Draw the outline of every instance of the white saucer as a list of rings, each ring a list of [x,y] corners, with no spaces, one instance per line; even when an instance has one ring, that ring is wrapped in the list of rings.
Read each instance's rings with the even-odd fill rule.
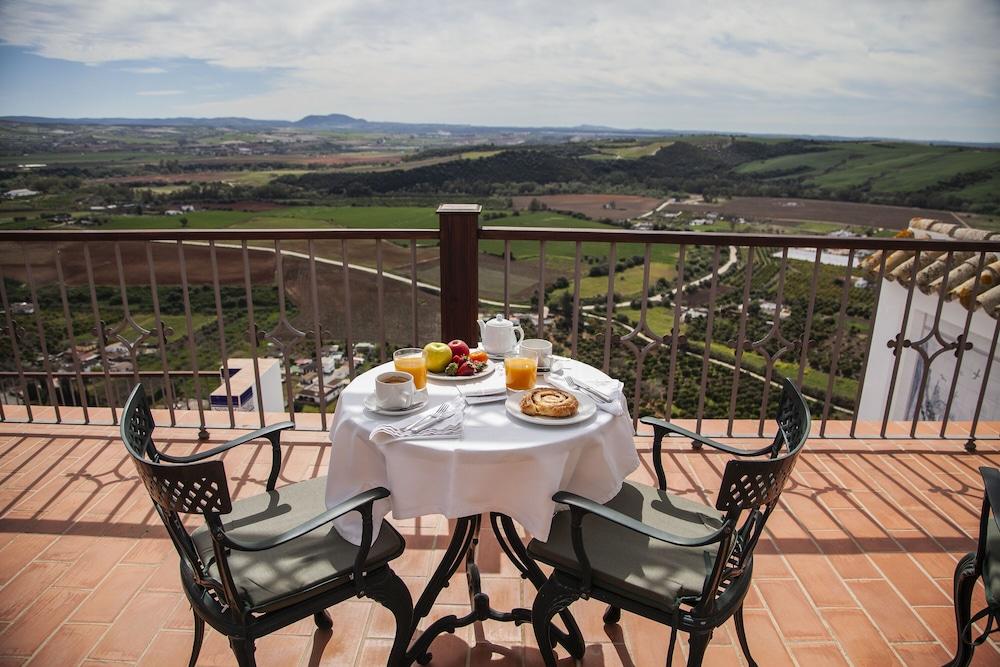
[[[428,402],[428,395],[426,389],[415,391],[415,401],[409,408],[392,410],[379,408],[376,404],[374,394],[367,395],[363,402],[365,408],[370,411],[381,415],[392,416],[402,416],[414,413],[426,407]]]

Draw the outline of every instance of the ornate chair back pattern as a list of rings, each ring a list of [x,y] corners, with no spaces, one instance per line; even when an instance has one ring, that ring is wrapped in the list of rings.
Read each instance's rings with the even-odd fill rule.
[[[147,403],[146,394],[141,384],[134,388],[125,406],[121,424],[121,436],[129,451],[135,459],[140,460],[148,458],[153,461],[159,461],[159,455],[152,440],[152,434],[155,428],[155,423]]]
[[[727,513],[727,521],[736,526],[742,513],[748,512],[737,531],[723,579],[741,573],[750,560],[768,517],[774,509],[809,434],[811,421],[807,405],[795,385],[790,380],[784,379],[777,420],[778,429],[768,459],[745,460],[735,459],[726,463],[715,508]]]
[[[139,476],[148,492],[177,552],[190,568],[199,584],[224,597],[223,586],[208,576],[186,527],[179,517],[179,513],[207,515],[227,514],[233,510],[223,462],[216,460],[179,464],[159,464],[159,455],[152,438],[155,426],[142,385],[136,385],[126,403],[121,423],[121,436],[130,454]]]

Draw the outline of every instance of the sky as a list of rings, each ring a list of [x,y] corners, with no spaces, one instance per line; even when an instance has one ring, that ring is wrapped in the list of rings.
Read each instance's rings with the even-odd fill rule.
[[[750,1],[596,0],[533,2],[322,0],[144,0],[0,0],[0,115],[99,117],[233,116],[293,120],[308,114],[342,113],[370,120],[516,126],[608,125],[612,127],[765,133],[892,137],[925,140],[1000,142],[1000,0]]]

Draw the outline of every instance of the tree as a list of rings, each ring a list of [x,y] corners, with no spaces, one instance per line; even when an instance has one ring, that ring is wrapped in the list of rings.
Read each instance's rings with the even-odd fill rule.
[[[186,216],[182,216],[179,221],[181,226],[181,227],[186,228],[188,225],[189,221],[187,217]]]

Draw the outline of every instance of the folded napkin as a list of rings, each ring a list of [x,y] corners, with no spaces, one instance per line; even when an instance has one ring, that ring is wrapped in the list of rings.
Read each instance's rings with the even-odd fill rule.
[[[507,399],[507,391],[505,383],[482,383],[472,387],[464,388],[456,386],[459,394],[464,400],[466,404],[472,405],[482,403],[489,403]]]
[[[582,393],[594,400],[598,408],[616,416],[623,414],[622,396],[623,382],[614,379],[598,380],[590,378],[584,379],[573,375],[564,369],[560,369],[547,375],[546,381],[557,387],[571,392]],[[573,377],[574,381],[591,389],[611,399],[610,401],[604,401],[593,393],[585,391],[581,386],[575,386],[566,378]]]
[[[380,445],[399,440],[434,439],[444,439],[459,438],[463,435],[464,400],[456,399],[438,406],[435,410],[427,411],[405,422],[397,424],[384,424],[377,427],[370,433],[369,438],[373,443]]]

